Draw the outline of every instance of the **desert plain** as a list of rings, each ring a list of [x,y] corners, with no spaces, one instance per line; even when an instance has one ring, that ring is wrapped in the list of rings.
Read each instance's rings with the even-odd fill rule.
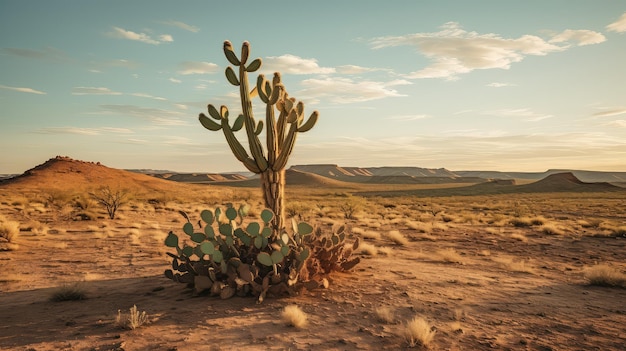
[[[0,239],[0,350],[44,351],[49,350],[387,350],[417,349],[450,350],[626,350],[626,188],[614,185],[581,182],[570,174],[556,174],[542,180],[517,184],[494,182],[480,183],[395,184],[344,182],[304,172],[288,171],[286,192],[287,215],[329,230],[346,224],[351,240],[359,237],[361,262],[350,271],[328,275],[328,287],[305,290],[298,295],[269,297],[259,305],[253,297],[222,298],[198,295],[163,276],[171,264],[164,241],[169,231],[181,233],[184,220],[179,210],[197,220],[202,209],[248,204],[252,209],[248,216],[256,219],[263,207],[259,190],[253,181],[228,181],[193,184],[172,181],[67,158],[56,158],[0,185],[0,213],[3,223],[18,223],[20,229],[10,240]],[[88,194],[103,186],[125,191],[127,201],[112,219]],[[424,320],[432,340],[410,344],[405,335],[407,324],[416,317]],[[307,316],[303,327],[289,326],[281,315],[286,306],[298,306]],[[146,318],[132,330],[120,322],[134,305]]]

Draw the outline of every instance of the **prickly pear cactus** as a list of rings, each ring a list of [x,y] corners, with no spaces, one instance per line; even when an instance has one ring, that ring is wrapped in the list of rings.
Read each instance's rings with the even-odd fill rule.
[[[223,213],[219,207],[213,211],[205,210],[200,213],[201,219],[195,227],[186,213],[182,213],[187,221],[183,226],[183,236],[170,232],[164,241],[166,246],[175,249],[175,253],[167,252],[172,259],[171,269],[165,270],[165,276],[174,281],[185,284],[197,294],[205,293],[225,299],[234,296],[255,296],[260,304],[267,295],[296,294],[304,287],[309,289],[319,287],[323,277],[334,270],[344,271],[351,269],[359,260],[348,256],[359,244],[346,245],[343,229],[326,236],[305,222],[292,221],[292,231],[283,230],[278,234],[274,233],[271,224],[274,214],[270,209],[263,210],[260,215],[261,222],[244,221],[248,209],[242,206],[237,210],[230,204]]]
[[[315,110],[305,122],[304,115],[304,104],[289,96],[282,82],[280,73],[275,73],[271,83],[262,74],[258,76],[255,87],[250,88],[248,74],[256,71],[263,65],[260,57],[248,63],[250,48],[248,41],[243,43],[240,57],[236,55],[230,42],[225,40],[223,50],[227,59],[235,68],[228,66],[225,72],[227,80],[233,85],[239,87],[242,112],[231,124],[229,117],[229,109],[223,105],[218,109],[212,104],[208,105],[208,117],[203,112],[199,116],[200,123],[210,131],[222,131],[233,154],[249,170],[261,176],[263,194],[265,205],[276,215],[271,225],[276,233],[285,228],[284,203],[285,167],[293,149],[298,133],[308,132],[317,122],[319,113]],[[257,96],[265,104],[266,152],[258,136],[265,126],[262,120],[256,121],[253,114],[252,99]],[[245,127],[250,154],[244,147],[234,134]]]

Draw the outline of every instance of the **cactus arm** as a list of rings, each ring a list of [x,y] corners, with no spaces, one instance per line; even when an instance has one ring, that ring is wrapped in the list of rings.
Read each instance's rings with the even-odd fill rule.
[[[291,123],[289,131],[288,131],[277,159],[275,164],[272,165],[272,169],[276,171],[283,169],[286,165],[288,159],[293,149],[297,135],[298,124],[295,122]]]
[[[314,111],[310,116],[308,120],[299,126],[298,130],[296,131],[304,133],[308,131],[313,128],[316,123],[318,119],[319,115],[318,111]]]
[[[245,167],[250,171],[256,173],[260,173],[261,171],[258,167],[257,163],[249,156],[245,149],[237,139],[234,134],[233,131],[228,122],[228,118],[224,118],[222,121],[222,129],[225,136],[228,144],[231,150],[237,159],[244,164]],[[238,124],[236,120],[234,124]]]

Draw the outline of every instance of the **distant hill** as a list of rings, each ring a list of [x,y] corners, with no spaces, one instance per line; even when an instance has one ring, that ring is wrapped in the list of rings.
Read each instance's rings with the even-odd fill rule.
[[[488,179],[516,179],[539,180],[553,174],[566,173],[571,173],[580,180],[586,182],[599,182],[622,183],[626,182],[626,172],[612,172],[576,170],[560,169],[551,169],[544,172],[510,172],[488,171],[453,171],[456,175],[464,177],[476,177]]]
[[[405,196],[409,195],[426,196],[463,196],[526,193],[586,192],[626,192],[626,189],[606,182],[584,182],[580,180],[571,172],[551,174],[540,180],[527,184],[517,185],[514,179],[504,180],[498,179],[464,187],[460,187],[437,189],[425,189],[405,191],[380,191],[362,192],[358,195],[369,196]]]
[[[287,186],[304,186],[314,188],[349,188],[354,185],[351,183],[333,179],[315,174],[292,169],[288,169],[285,174]],[[238,181],[228,181],[216,182],[210,183],[217,185],[224,185],[240,187],[260,187],[260,178],[256,177],[256,178]]]

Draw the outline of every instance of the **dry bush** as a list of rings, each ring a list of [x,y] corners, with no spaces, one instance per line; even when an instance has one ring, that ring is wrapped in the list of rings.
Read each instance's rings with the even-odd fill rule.
[[[598,219],[591,219],[587,220],[578,220],[577,223],[578,224],[582,227],[585,228],[599,228],[602,222],[602,220]]]
[[[433,230],[433,225],[432,223],[418,222],[407,222],[406,224],[408,228],[415,230],[422,233],[431,233]]]
[[[86,293],[83,287],[80,283],[66,284],[59,287],[53,291],[50,297],[50,301],[58,302],[67,301],[71,301],[82,300],[86,299]]]
[[[382,254],[386,256],[391,256],[393,252],[393,249],[390,247],[379,247],[377,249],[380,254]]]
[[[403,336],[409,347],[414,347],[420,345],[424,347],[428,348],[434,337],[436,332],[432,328],[426,320],[420,317],[415,317],[405,325],[401,332],[401,336]]]
[[[505,268],[511,271],[526,273],[530,273],[530,274],[534,273],[534,269],[524,260],[517,261],[511,258],[505,257],[494,257],[493,260],[494,262],[498,263]]]
[[[621,287],[626,288],[626,274],[622,273],[616,268],[606,264],[599,264],[594,266],[585,268],[584,273],[585,278],[588,280],[590,285],[602,286],[617,287]]]
[[[565,231],[558,227],[556,224],[552,223],[548,223],[541,226],[540,229],[543,233],[553,235],[564,235]]]
[[[366,200],[360,197],[348,196],[346,200],[340,203],[339,208],[343,214],[345,219],[355,219],[356,213],[362,210],[366,206],[367,202]]]
[[[438,222],[434,222],[436,223],[432,223],[432,230],[443,231],[445,231],[449,229],[448,225]]]
[[[19,234],[20,230],[20,224],[17,222],[8,220],[3,217],[0,217],[0,237],[10,243],[11,242],[16,239]]]
[[[361,242],[358,249],[360,253],[367,255],[374,256],[378,255],[378,248],[375,246],[371,244],[363,242]]]
[[[399,231],[395,230],[390,230],[392,231],[387,232],[386,236],[392,241],[397,244],[404,246],[408,245],[410,243],[409,242]]]
[[[444,262],[453,263],[464,264],[465,260],[455,249],[451,248],[445,248],[447,249],[443,249],[436,251],[436,255],[438,259],[444,261]]]
[[[141,312],[140,313],[135,304],[129,310],[129,315],[123,315],[119,309],[116,319],[116,324],[121,328],[134,330],[145,324],[149,323],[149,317],[145,311]]]
[[[281,314],[282,319],[288,326],[292,326],[296,328],[301,328],[307,325],[307,318],[308,320],[307,314],[302,311],[297,305],[287,305],[283,310]]]
[[[382,306],[377,308],[376,308],[375,312],[377,317],[383,322],[388,323],[394,323],[395,321],[395,311],[389,307],[387,306]]]
[[[519,233],[514,233],[510,235],[511,238],[522,242],[528,242],[528,238],[523,234]]]
[[[360,235],[365,239],[380,240],[381,238],[381,234],[378,232],[370,230],[366,230],[368,231],[365,231]]]
[[[510,220],[509,223],[515,227],[529,227],[533,225],[533,222],[531,218],[529,217],[518,217]]]

